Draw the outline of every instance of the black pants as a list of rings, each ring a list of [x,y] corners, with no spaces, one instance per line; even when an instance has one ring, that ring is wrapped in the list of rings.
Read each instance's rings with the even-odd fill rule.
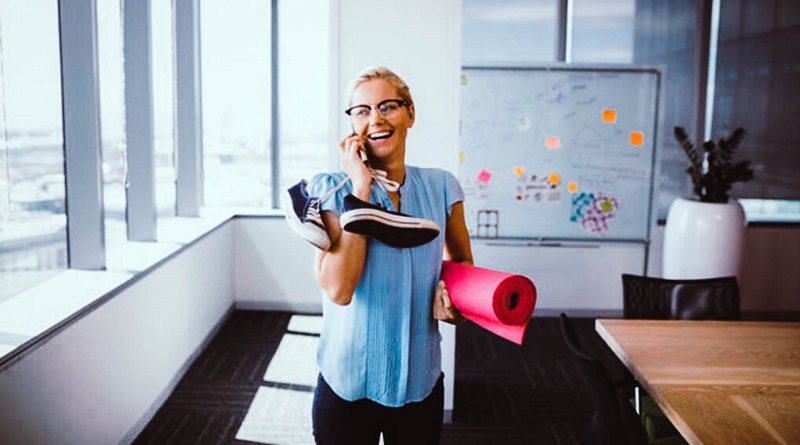
[[[337,396],[320,375],[314,397],[312,416],[315,440],[317,445],[378,445],[380,433],[383,433],[384,445],[439,445],[443,419],[444,392],[443,385],[443,374],[438,380],[431,394],[422,401],[394,408],[385,406],[366,399],[362,399],[351,402]]]

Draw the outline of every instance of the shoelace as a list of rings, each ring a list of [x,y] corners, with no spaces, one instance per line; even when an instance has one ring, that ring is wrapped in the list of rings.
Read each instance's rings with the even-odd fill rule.
[[[386,171],[374,169],[368,167],[370,171],[375,183],[386,192],[395,192],[399,190],[400,186],[398,182],[389,179]],[[320,203],[328,199],[349,181],[350,181],[350,177],[348,176],[333,188],[318,198]]]

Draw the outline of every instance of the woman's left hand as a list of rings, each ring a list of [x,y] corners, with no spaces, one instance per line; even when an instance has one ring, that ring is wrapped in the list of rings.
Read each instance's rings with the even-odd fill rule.
[[[445,286],[445,281],[440,281],[437,287],[434,299],[433,308],[433,313],[434,319],[453,324],[460,324],[466,321],[466,318],[453,305]]]

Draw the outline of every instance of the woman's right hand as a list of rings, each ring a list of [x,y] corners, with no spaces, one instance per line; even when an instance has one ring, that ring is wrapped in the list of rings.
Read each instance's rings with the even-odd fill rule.
[[[365,137],[354,132],[345,138],[340,143],[340,156],[342,168],[349,177],[351,181],[354,195],[360,199],[367,201],[369,200],[369,192],[372,181],[372,176],[365,162],[367,147]]]

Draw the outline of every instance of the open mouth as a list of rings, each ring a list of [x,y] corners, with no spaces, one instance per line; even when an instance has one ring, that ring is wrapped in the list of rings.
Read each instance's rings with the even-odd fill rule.
[[[393,131],[381,131],[383,132],[378,132],[370,134],[368,137],[371,140],[375,141],[387,139],[393,135]]]

